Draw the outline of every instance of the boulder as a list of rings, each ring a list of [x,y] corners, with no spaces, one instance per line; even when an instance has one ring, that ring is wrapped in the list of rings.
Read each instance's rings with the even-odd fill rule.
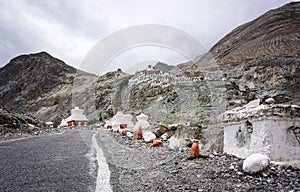
[[[176,138],[173,136],[169,139],[169,148],[174,149],[172,150],[176,150],[179,149],[181,145],[180,140]]]
[[[271,104],[275,103],[275,99],[273,98],[268,98],[264,101],[266,102],[264,103]]]
[[[129,132],[127,132],[126,135],[127,137],[132,138],[134,136],[133,133]]]
[[[162,124],[159,129],[154,130],[153,133],[157,136],[155,137],[160,138],[165,132],[169,131],[169,127],[166,125]]]
[[[153,140],[153,147],[156,147],[163,146],[163,142],[160,140]]]
[[[121,134],[123,135],[121,136],[126,136],[127,135],[127,131],[125,130],[126,129],[122,130]]]
[[[152,140],[156,139],[156,135],[153,133],[149,131],[147,133],[146,131],[143,135],[143,137],[144,141],[148,143],[149,142],[154,141]]]
[[[261,154],[257,153],[258,154],[253,154],[249,156],[244,160],[243,167],[244,172],[252,174],[258,173],[264,170],[268,167],[269,163],[269,157],[266,155]]]
[[[142,130],[141,126],[139,126],[137,131],[136,134],[136,139],[138,140],[142,139]]]
[[[200,151],[198,143],[193,143],[190,151],[191,156],[195,156],[197,159],[200,155]]]
[[[166,141],[167,140],[171,137],[172,137],[174,133],[171,131],[169,131],[165,133],[161,136],[162,140]]]

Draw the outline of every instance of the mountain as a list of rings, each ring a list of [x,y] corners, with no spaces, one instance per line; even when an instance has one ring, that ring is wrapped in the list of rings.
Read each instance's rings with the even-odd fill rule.
[[[293,2],[295,3],[290,3],[279,8],[269,11],[256,19],[238,27],[221,39],[209,52],[217,59],[219,64],[229,65],[238,65],[238,63],[259,59],[290,58],[299,58],[299,40],[300,36],[299,32],[300,20],[300,2]]]
[[[207,53],[198,57],[192,61],[181,64],[175,68],[159,62],[154,68],[167,73],[161,73],[151,69],[142,71],[134,75],[128,75],[119,70],[99,77],[75,69],[44,52],[16,57],[0,70],[0,90],[1,108],[16,112],[29,113],[33,116],[44,121],[54,121],[58,123],[61,119],[66,117],[73,106],[78,106],[83,109],[89,118],[99,118],[103,120],[110,118],[119,110],[136,116],[142,112],[149,116],[150,123],[179,123],[185,125],[184,137],[196,138],[200,140],[203,148],[220,151],[223,144],[223,130],[217,121],[218,115],[227,110],[245,104],[261,95],[268,95],[274,97],[277,103],[289,103],[300,104],[300,60],[299,56],[300,48],[300,2],[288,4],[276,9],[267,12],[258,18],[238,27],[223,38]]]
[[[153,67],[156,71],[157,70],[164,72],[170,72],[175,66],[168,65],[164,63],[160,62],[159,62]]]
[[[204,65],[208,70],[211,65],[211,71],[219,71],[226,85],[226,100],[229,108],[244,104],[262,95],[268,95],[274,97],[277,103],[289,103],[300,104],[299,96],[300,90],[300,30],[300,2],[293,2],[276,9],[267,12],[256,19],[238,27],[228,34],[212,47],[208,53],[201,58],[198,62],[180,65],[181,70],[187,73],[195,72],[203,70]]]
[[[26,114],[30,114],[45,121],[54,121],[58,123],[62,117],[67,115],[74,104],[72,96],[72,90],[74,90],[74,79],[79,79],[79,77],[84,77],[80,79],[84,82],[90,82],[96,80],[96,76],[78,70],[66,64],[62,61],[53,57],[45,52],[19,56],[13,59],[6,65],[0,69],[0,107],[9,111]]]

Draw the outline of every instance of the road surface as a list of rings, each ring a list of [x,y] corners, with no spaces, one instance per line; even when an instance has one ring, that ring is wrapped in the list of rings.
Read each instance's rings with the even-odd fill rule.
[[[97,144],[95,137],[96,132],[87,130],[68,130],[60,134],[42,136],[36,136],[34,137],[0,142],[0,191],[6,192],[11,191],[17,192],[26,191],[76,191],[111,191],[110,186],[104,186],[109,184],[109,172],[102,150]],[[96,173],[101,173],[101,169],[108,169],[103,172],[104,177]]]

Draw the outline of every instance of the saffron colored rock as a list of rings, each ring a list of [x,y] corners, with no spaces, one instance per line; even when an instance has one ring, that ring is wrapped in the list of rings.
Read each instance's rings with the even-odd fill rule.
[[[124,136],[128,135],[127,134],[127,131],[126,130],[122,130],[121,134]]]
[[[191,149],[191,153],[190,151],[191,156],[196,156],[194,157],[199,158],[200,154],[199,150],[199,146],[198,143],[193,143]]]
[[[136,139],[138,140],[142,139],[142,129],[140,125],[139,127],[136,134]]]
[[[154,140],[153,143],[153,147],[156,147],[163,146],[163,142],[159,140]]]

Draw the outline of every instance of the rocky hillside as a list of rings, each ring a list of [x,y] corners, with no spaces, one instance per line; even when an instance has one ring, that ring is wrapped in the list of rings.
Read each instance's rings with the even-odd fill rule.
[[[34,135],[40,134],[44,131],[51,131],[51,127],[46,125],[46,124],[34,118],[27,115],[9,112],[5,110],[1,109],[0,110],[0,139],[18,136],[31,134],[36,134]]]
[[[195,122],[196,131],[190,133],[191,137],[201,138],[202,144],[207,148],[222,149],[222,128],[218,125],[216,116],[221,113],[238,106],[241,106],[262,95],[268,95],[274,97],[277,103],[289,103],[300,104],[300,60],[299,56],[300,46],[300,3],[290,3],[280,8],[269,11],[258,18],[235,29],[218,42],[207,54],[198,57],[195,62],[188,62],[171,69],[170,73],[175,76],[191,78],[196,77],[201,80],[170,84],[166,86],[158,85],[150,79],[145,78],[133,84],[128,83],[128,79],[118,82],[121,87],[114,89],[111,99],[122,98],[121,107],[112,104],[108,107],[106,102],[99,102],[98,109],[104,111],[110,108],[114,112],[120,109],[135,115],[142,111],[150,116],[151,122],[178,123]]]
[[[294,2],[273,10],[269,11],[256,19],[238,27],[231,32],[218,42],[210,51],[219,66],[224,72],[224,76],[228,81],[228,85],[230,89],[228,96],[228,100],[231,105],[235,105],[239,104],[249,97],[251,99],[259,95],[269,95],[274,97],[280,103],[291,103],[300,104],[299,96],[300,90],[300,36],[300,2]]]
[[[79,93],[84,91],[79,89],[84,86],[79,86],[74,89],[74,80],[81,80],[85,84],[89,84],[95,80],[96,76],[79,71],[74,68],[67,65],[62,61],[53,57],[44,51],[39,53],[19,56],[13,59],[5,66],[0,69],[0,104],[1,108],[14,112],[25,114],[30,114],[45,121],[54,121],[57,123],[62,119],[60,118],[67,116],[74,102],[72,104],[72,93],[77,92],[73,90],[80,90]]]
[[[220,65],[238,65],[238,64],[257,59],[287,58],[299,58],[299,45],[300,5],[299,1],[294,3],[290,3],[280,8],[269,11],[256,19],[240,26],[235,29],[219,41],[210,51],[213,56],[217,59]]]

